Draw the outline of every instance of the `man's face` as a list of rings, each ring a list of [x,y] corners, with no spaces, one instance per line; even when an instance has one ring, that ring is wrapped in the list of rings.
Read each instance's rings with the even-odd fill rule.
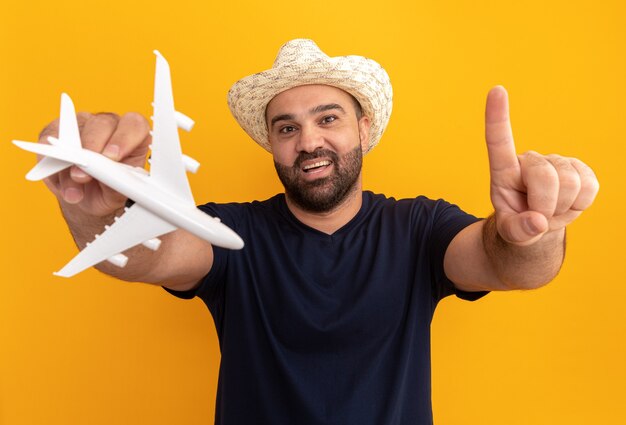
[[[321,85],[307,85],[293,88],[281,93],[272,99],[266,108],[266,116],[275,167],[289,199],[303,209],[312,212],[324,212],[331,211],[343,202],[351,192],[360,188],[360,180],[363,150],[368,146],[369,119],[365,117],[358,118],[354,98],[344,91],[334,87]]]

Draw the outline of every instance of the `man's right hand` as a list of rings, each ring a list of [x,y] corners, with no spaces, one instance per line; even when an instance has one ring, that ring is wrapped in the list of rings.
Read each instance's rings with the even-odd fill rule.
[[[151,139],[149,122],[139,113],[128,113],[122,116],[111,113],[104,113],[94,114],[82,112],[77,114],[77,119],[83,148],[98,152],[115,161],[138,167],[144,166]],[[123,207],[127,198],[92,178],[75,165],[50,177],[45,179],[45,183],[65,207],[77,206],[81,212],[93,216],[109,216]],[[57,118],[40,132],[39,142],[48,144],[48,136],[58,137],[59,121]]]
[[[187,290],[196,286],[212,267],[213,253],[211,244],[185,231],[179,229],[160,237],[162,243],[157,253],[140,246],[134,247],[129,255],[131,261],[122,269],[105,262],[100,263],[95,267],[105,273],[123,280],[160,284],[174,289]],[[58,199],[65,218],[76,243],[81,249],[112,220],[112,216],[119,213],[127,200],[125,196],[96,181],[75,165],[45,179],[45,183]],[[135,167],[144,167],[151,140],[149,122],[138,113],[127,113],[121,117],[110,113],[91,114],[82,112],[76,115],[83,148],[99,152],[111,159]],[[48,143],[48,136],[58,137],[59,120],[55,120],[40,133],[39,143]]]

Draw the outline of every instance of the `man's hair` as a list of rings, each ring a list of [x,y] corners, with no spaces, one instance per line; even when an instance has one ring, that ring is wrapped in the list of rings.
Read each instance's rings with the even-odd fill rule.
[[[363,115],[362,108],[360,104],[356,98],[352,95],[349,93],[348,93],[350,96],[353,102],[354,107],[356,114],[357,120],[360,120]]]

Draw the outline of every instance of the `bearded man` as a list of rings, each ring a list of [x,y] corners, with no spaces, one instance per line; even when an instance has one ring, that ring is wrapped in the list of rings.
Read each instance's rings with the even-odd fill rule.
[[[156,253],[135,247],[128,265],[121,270],[102,262],[98,269],[121,279],[159,284],[181,298],[201,297],[213,315],[222,351],[216,411],[217,424],[431,424],[430,375],[430,323],[438,301],[451,294],[473,301],[493,290],[529,289],[545,285],[558,273],[564,256],[565,227],[593,203],[599,185],[591,169],[577,159],[527,153],[517,156],[510,128],[507,94],[498,86],[487,95],[486,134],[491,173],[491,195],[495,213],[483,221],[444,201],[423,198],[398,200],[363,190],[361,175],[362,157],[378,143],[388,123],[392,105],[392,89],[386,71],[375,62],[359,56],[327,57],[311,40],[292,40],[281,48],[272,69],[239,80],[229,91],[229,106],[235,118],[254,141],[271,153],[285,192],[267,200],[240,204],[206,204],[199,207],[236,231],[247,244],[239,252],[218,248],[181,230],[169,233]],[[48,186],[58,198],[73,235],[80,248],[124,207],[126,200],[74,167],[47,180]],[[132,113],[124,116],[80,114],[82,145],[130,165],[142,167],[149,142],[149,126],[144,118]],[[42,140],[57,131],[54,123],[42,132]]]

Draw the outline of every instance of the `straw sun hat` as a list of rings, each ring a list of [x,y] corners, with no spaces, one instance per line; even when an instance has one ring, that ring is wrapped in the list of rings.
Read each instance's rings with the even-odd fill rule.
[[[312,40],[302,39],[295,39],[284,44],[279,51],[272,68],[266,71],[251,75],[240,80],[231,87],[228,94],[228,105],[236,120],[249,136],[265,149],[271,153],[265,116],[267,104],[278,94],[293,87],[312,84],[319,84],[332,86],[342,89],[355,97],[362,107],[363,114],[369,117],[371,121],[369,147],[367,151],[371,150],[379,141],[388,123],[392,107],[392,88],[386,71],[376,62],[361,56],[350,56],[330,57],[323,53]]]

